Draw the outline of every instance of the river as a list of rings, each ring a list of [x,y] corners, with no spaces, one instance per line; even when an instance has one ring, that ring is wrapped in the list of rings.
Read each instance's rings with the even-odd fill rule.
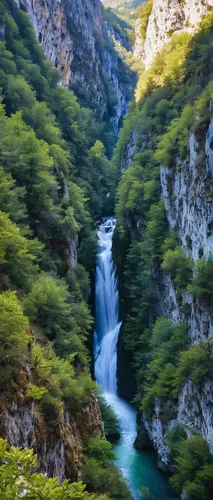
[[[112,257],[112,242],[113,234],[116,224],[116,219],[112,218],[106,218],[100,226],[98,231],[99,249],[96,271],[96,330],[94,336],[95,366],[95,376],[98,383],[100,385],[108,402],[113,408],[119,420],[121,429],[121,437],[115,446],[115,450],[117,457],[116,463],[120,468],[128,483],[131,492],[134,499],[144,499],[143,495],[139,492],[142,486],[148,487],[153,498],[157,500],[167,500],[174,499],[167,477],[157,469],[156,458],[154,453],[147,453],[136,450],[133,445],[136,437],[136,411],[134,406],[121,399],[117,393],[117,345],[118,337],[121,325],[119,321],[119,305],[118,286],[115,266]]]

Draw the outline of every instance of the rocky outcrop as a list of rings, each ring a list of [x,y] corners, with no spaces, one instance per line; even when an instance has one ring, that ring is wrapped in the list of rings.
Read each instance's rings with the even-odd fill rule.
[[[39,470],[51,477],[58,476],[60,480],[67,478],[76,481],[81,479],[83,463],[83,452],[89,439],[97,429],[102,433],[102,425],[99,407],[96,396],[92,395],[87,403],[83,404],[80,410],[72,414],[67,413],[63,405],[60,409],[57,423],[52,423],[48,422],[35,404],[31,401],[25,399],[23,395],[19,394],[5,409],[2,405],[0,416],[0,433],[1,437],[8,440],[9,445],[33,448],[38,457]]]
[[[134,130],[131,134],[127,147],[125,151],[121,160],[121,173],[123,173],[130,165],[132,159],[137,150],[137,130]]]
[[[132,74],[115,51],[109,33],[109,26],[104,20],[100,0],[95,0],[16,0],[17,5],[26,10],[34,27],[37,39],[47,56],[62,72],[62,84],[71,88],[80,100],[82,104],[94,108],[100,121],[107,112],[111,120],[116,135],[123,117],[126,113],[133,89],[130,75],[130,81],[125,79],[125,73]],[[111,108],[112,96],[108,94],[113,94],[114,106],[114,112]],[[126,37],[123,42],[126,47],[127,42]]]
[[[139,450],[151,450],[152,448],[152,443],[149,437],[149,435],[144,423],[143,418],[143,416],[142,412],[138,412],[137,417],[137,435],[134,443],[134,447]]]
[[[102,66],[103,70],[109,79],[111,83],[111,88],[113,93],[115,104],[115,111],[112,116],[110,121],[113,126],[113,130],[116,137],[122,124],[123,117],[127,114],[128,110],[129,103],[132,93],[132,83],[123,81],[119,76],[120,72],[124,71],[124,66],[122,60],[118,57],[114,51],[105,50],[103,51]]]
[[[207,258],[213,253],[213,214],[211,197],[212,181],[212,145],[213,107],[211,102],[210,106],[211,116],[205,144],[199,143],[192,132],[189,137],[189,158],[183,163],[176,159],[176,168],[169,169],[161,164],[161,179],[162,197],[164,201],[170,230],[175,230],[182,245],[187,255],[192,257],[195,262],[203,255]],[[153,417],[148,420],[144,418],[142,423],[145,427],[154,446],[158,453],[160,466],[164,470],[170,466],[168,450],[165,440],[166,432],[178,422],[183,425],[189,437],[198,431],[208,442],[213,453],[213,382],[207,378],[204,383],[198,386],[188,380],[179,395],[178,401],[174,404],[170,402],[162,408],[156,397]],[[197,298],[196,300],[188,293],[183,296],[183,307],[179,306],[176,289],[169,275],[163,275],[159,300],[159,309],[164,308],[164,314],[175,323],[181,321],[187,323],[191,344],[197,344],[200,340],[204,341],[213,337],[213,313],[212,306],[204,303]]]
[[[183,31],[194,32],[202,16],[213,7],[213,0],[203,0],[201,3],[196,0],[154,0],[152,11],[150,15],[147,27],[145,40],[142,39],[140,33],[140,20],[137,21],[136,26],[136,39],[134,53],[138,58],[139,55],[142,59],[147,69],[152,63],[155,56],[162,48],[165,43],[168,42],[172,34],[179,33]]]
[[[213,252],[213,210],[209,191],[212,180],[211,164],[212,160],[212,151],[210,145],[212,121],[207,136],[205,150],[201,150],[195,136],[191,133],[189,139],[189,162],[182,162],[177,160],[175,169],[170,170],[161,165],[161,177],[162,195],[165,202],[165,206],[171,231],[178,226],[178,233],[181,243],[186,249],[188,254],[192,256],[194,260],[198,260],[203,254],[206,258]]]
[[[183,161],[177,157],[171,168],[161,165],[160,169],[161,197],[164,202],[169,229],[177,234],[179,242],[183,247],[186,255],[196,262],[203,256],[207,259],[212,258],[213,250],[213,219],[212,196],[213,174],[213,99],[210,104],[210,121],[206,137],[197,137],[192,131],[188,136],[188,153]],[[166,432],[178,423],[183,425],[188,437],[198,432],[206,439],[213,454],[213,382],[206,377],[205,381],[199,385],[193,384],[191,380],[187,380],[177,399],[163,404],[156,397],[152,417],[139,416],[138,425],[138,439],[141,447],[146,446],[146,431],[158,455],[160,467],[165,471],[170,469],[169,449],[166,443]],[[181,297],[170,275],[161,273],[156,276],[153,269],[154,287],[156,302],[156,314],[166,316],[176,324],[181,321],[187,325],[191,345],[197,345],[201,340],[205,341],[213,337],[213,310],[212,303],[206,303],[199,298],[192,297],[190,293],[183,293]],[[156,54],[173,33],[185,30],[193,32],[202,15],[208,11],[213,5],[213,1],[195,2],[184,1],[180,3],[176,1],[154,1],[152,12],[148,23],[145,43],[138,48],[148,68]],[[143,149],[143,143],[144,139],[137,127],[132,126],[132,131],[121,162],[121,170],[126,170],[137,153]],[[131,238],[131,229],[129,233]]]

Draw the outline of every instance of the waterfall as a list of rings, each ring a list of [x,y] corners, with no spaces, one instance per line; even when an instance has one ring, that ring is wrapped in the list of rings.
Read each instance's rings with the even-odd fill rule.
[[[112,259],[112,238],[116,223],[116,219],[112,218],[105,221],[99,228],[98,234],[99,244],[99,252],[96,273],[96,321],[95,344],[95,375],[97,382],[101,385],[104,392],[112,394],[116,394],[117,390],[117,344],[119,332],[121,324],[118,320],[119,310],[118,286],[115,266]]]
[[[133,449],[133,445],[136,435],[136,412],[133,407],[121,399],[117,394],[117,347],[118,337],[121,325],[119,321],[119,307],[118,284],[116,274],[116,268],[112,256],[112,239],[116,224],[116,218],[106,218],[99,228],[98,234],[99,250],[96,271],[96,330],[94,336],[95,372],[95,377],[99,385],[101,386],[107,401],[113,408],[120,422],[122,437],[122,441],[128,448]],[[129,479],[129,474],[126,469],[122,469],[125,476]]]

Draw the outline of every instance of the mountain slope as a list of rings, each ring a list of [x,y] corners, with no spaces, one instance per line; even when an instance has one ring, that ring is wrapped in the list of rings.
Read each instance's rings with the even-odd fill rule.
[[[169,40],[174,33],[179,33],[185,31],[191,34],[195,31],[197,26],[203,15],[211,11],[213,4],[213,0],[203,0],[202,2],[198,2],[195,0],[190,1],[168,0],[148,0],[138,10],[138,19],[136,23],[136,40],[134,52],[136,56],[141,56],[146,68],[150,67],[153,60],[156,55]]]
[[[0,341],[1,345],[0,362],[0,436],[7,439],[9,445],[33,448],[37,454],[39,470],[51,477],[58,477],[47,485],[56,485],[66,478],[73,481],[84,479],[90,491],[98,491],[97,495],[114,492],[116,496],[128,498],[129,492],[120,472],[114,467],[112,461],[114,456],[110,444],[104,439],[102,419],[97,397],[97,387],[90,374],[90,364],[87,339],[92,330],[92,317],[88,305],[90,289],[90,276],[94,271],[96,252],[96,228],[91,216],[101,215],[108,200],[110,164],[104,152],[104,147],[98,137],[97,119],[90,109],[81,107],[74,93],[59,84],[61,77],[60,73],[45,56],[44,52],[37,42],[33,28],[26,13],[9,0],[2,0],[0,4],[1,39],[0,44],[0,83],[1,93],[0,116],[0,300]],[[0,472],[1,478],[8,464],[8,456],[1,441],[1,460],[6,462]],[[19,456],[19,450],[11,450],[14,459]],[[14,490],[6,489],[6,494],[12,497]],[[44,476],[37,476],[37,481],[45,481]],[[20,498],[27,494],[21,487]],[[100,460],[96,461],[96,453],[100,453]],[[26,457],[31,457],[30,452],[26,450]],[[102,478],[101,489],[98,477]]]
[[[128,108],[128,103],[132,96],[133,87],[135,83],[135,77],[115,51],[112,38],[104,17],[104,10],[99,0],[92,1],[72,0],[67,0],[60,3],[56,0],[42,2],[38,0],[19,0],[18,4],[27,11],[35,30],[37,39],[47,56],[62,72],[62,79],[63,85],[67,86],[73,90],[83,105],[92,108],[96,113],[99,122],[108,122],[108,127],[111,132],[110,140],[113,142]],[[126,35],[124,35],[124,47],[126,42]]]
[[[146,23],[144,47],[148,47],[152,28],[156,47],[154,51],[150,48],[150,61],[158,48],[159,52],[150,67],[140,79],[136,94],[138,101],[132,103],[115,150],[114,163],[118,176],[122,173],[117,192],[116,212],[118,219],[117,249],[121,280],[122,306],[125,316],[122,337],[132,362],[138,386],[136,401],[140,410],[137,446],[145,449],[149,437],[157,452],[161,469],[176,471],[173,483],[179,495],[184,487],[184,498],[198,498],[202,489],[204,498],[211,498],[213,488],[205,479],[198,466],[191,470],[191,474],[187,478],[184,473],[201,447],[205,448],[204,461],[211,471],[213,443],[212,398],[213,393],[212,354],[212,251],[212,97],[213,93],[212,38],[213,28],[212,1],[196,5],[193,14],[197,20],[205,9],[207,16],[192,27],[185,25],[186,17],[179,18],[173,11],[177,3],[162,3],[162,9],[154,28],[152,23],[161,3],[155,2]],[[172,34],[165,29],[165,40],[171,39],[161,50],[160,20],[167,19],[167,27],[171,26],[175,16]],[[191,2],[185,1],[179,12],[190,12]],[[119,385],[125,397],[124,387]]]

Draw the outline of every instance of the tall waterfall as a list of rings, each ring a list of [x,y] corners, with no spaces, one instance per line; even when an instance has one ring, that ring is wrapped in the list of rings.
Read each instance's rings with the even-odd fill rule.
[[[117,394],[117,347],[118,337],[121,325],[119,321],[119,305],[118,286],[115,265],[112,258],[112,240],[114,231],[116,224],[116,219],[112,218],[107,218],[99,228],[98,234],[99,246],[99,251],[96,272],[96,329],[94,337],[95,365],[95,376],[98,383],[102,387],[106,400],[113,408],[119,420],[122,434],[122,445],[127,446],[128,452],[133,449],[133,445],[136,435],[136,412],[133,407],[121,399]],[[126,464],[118,463],[127,479],[130,479]]]
[[[100,227],[98,233],[100,254],[99,252],[96,273],[96,321],[95,344],[95,375],[97,382],[101,385],[104,392],[116,394],[117,390],[117,378],[116,374],[117,368],[117,344],[119,332],[121,325],[118,320],[119,308],[118,299],[118,290],[115,266],[112,259],[112,238],[116,223],[116,219],[107,219]]]

